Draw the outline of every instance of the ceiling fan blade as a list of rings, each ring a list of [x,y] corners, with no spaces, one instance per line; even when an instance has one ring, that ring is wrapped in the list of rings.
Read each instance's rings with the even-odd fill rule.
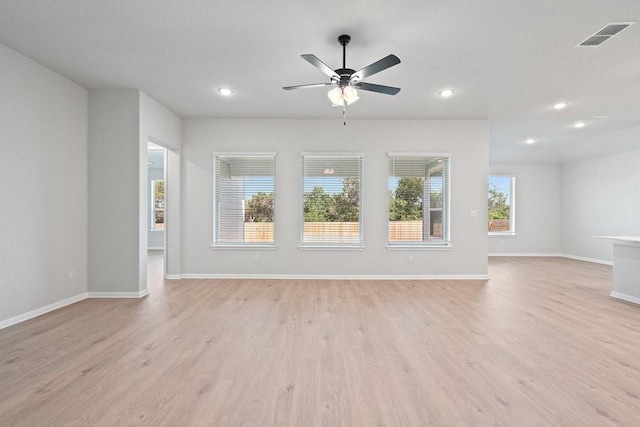
[[[391,54],[386,57],[379,60],[357,71],[351,76],[350,80],[355,82],[377,73],[400,63],[400,59],[396,55]]]
[[[353,86],[359,89],[390,95],[394,95],[398,93],[401,89],[400,88],[381,85],[374,84],[363,82],[353,83],[352,87]]]
[[[314,84],[310,84],[291,86],[283,87],[284,90],[302,89],[319,87],[332,86],[336,84],[334,83],[318,83]]]
[[[300,56],[310,63],[332,79],[333,80],[340,80],[340,76],[333,70],[314,55],[310,54],[304,54]]]

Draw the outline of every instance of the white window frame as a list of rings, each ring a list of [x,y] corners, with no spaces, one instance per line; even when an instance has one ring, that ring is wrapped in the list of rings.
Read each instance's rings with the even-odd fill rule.
[[[213,249],[276,249],[276,243],[275,211],[276,201],[276,165],[277,153],[273,152],[212,152],[213,174],[213,181],[212,206],[213,210],[212,221],[213,230],[212,231],[212,243],[210,247]],[[217,166],[219,157],[226,158],[273,158],[273,190],[274,212],[273,233],[274,237],[272,242],[236,242],[220,241],[218,224],[219,216],[218,183],[219,171]],[[245,212],[242,212],[243,217]]]
[[[391,171],[392,167],[391,163],[393,158],[410,157],[439,158],[446,159],[441,166],[443,175],[442,205],[441,212],[442,229],[443,235],[442,239],[430,239],[418,241],[393,241],[389,239],[390,233],[390,226],[389,209],[387,205],[386,217],[388,226],[387,235],[387,249],[391,250],[402,249],[407,249],[446,250],[451,248],[451,185],[452,153],[430,152],[387,152],[388,178],[392,177]],[[429,172],[433,171],[438,167],[425,170],[425,179],[429,174]],[[387,179],[387,195],[391,189],[388,186],[389,179]]]
[[[325,250],[360,250],[364,249],[363,217],[364,171],[364,153],[340,152],[300,152],[301,178],[300,203],[300,232],[299,249]],[[304,226],[305,222],[304,206],[305,204],[305,159],[312,159],[314,158],[325,158],[330,159],[335,157],[335,161],[347,158],[357,158],[359,161],[359,208],[359,216],[358,221],[359,231],[358,242],[354,243],[326,242],[305,242]]]
[[[156,229],[156,224],[155,220],[156,212],[160,211],[165,212],[165,206],[161,209],[156,209],[155,204],[155,182],[163,182],[163,187],[165,184],[165,179],[151,179],[150,182],[150,226],[149,228],[151,232],[163,232],[163,230]],[[165,198],[162,205],[166,205],[166,186],[165,189]],[[166,223],[166,214],[164,217],[164,223]]]
[[[508,231],[488,231],[488,236],[515,236],[516,234],[516,175],[507,173],[490,173],[489,176],[487,185],[489,185],[489,180],[493,177],[506,177],[510,178],[509,199],[510,212],[509,215],[510,226]],[[489,219],[486,221],[490,221]]]

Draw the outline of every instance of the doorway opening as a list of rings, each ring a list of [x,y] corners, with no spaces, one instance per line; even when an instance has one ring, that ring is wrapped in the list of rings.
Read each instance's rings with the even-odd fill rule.
[[[148,142],[147,151],[147,172],[148,181],[147,190],[148,209],[147,216],[148,220],[147,241],[147,286],[149,290],[157,286],[163,282],[166,269],[165,262],[166,237],[165,232],[165,219],[166,197],[165,189],[166,169],[166,149],[152,142]]]

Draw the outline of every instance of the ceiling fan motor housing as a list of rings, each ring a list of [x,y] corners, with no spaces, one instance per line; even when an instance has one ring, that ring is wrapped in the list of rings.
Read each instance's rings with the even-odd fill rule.
[[[341,69],[336,69],[335,71],[340,77],[340,78],[339,82],[337,82],[339,86],[343,88],[349,85],[351,76],[355,71],[355,70],[347,68],[339,68]]]

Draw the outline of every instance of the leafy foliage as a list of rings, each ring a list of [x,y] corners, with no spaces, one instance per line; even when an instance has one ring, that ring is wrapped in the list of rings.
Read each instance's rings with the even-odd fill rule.
[[[504,192],[497,188],[495,185],[491,184],[488,191],[488,216],[490,220],[495,219],[510,219],[510,206],[508,202],[508,195]]]
[[[165,199],[164,180],[157,180],[153,181],[154,189],[154,208],[153,206],[154,214],[154,221],[156,224],[160,224],[164,223],[164,205]]]
[[[390,191],[389,209],[391,221],[409,221],[422,219],[424,178],[420,177],[402,177],[398,182],[395,194]]]
[[[273,193],[258,192],[247,201],[245,207],[245,222],[273,222],[274,218],[274,197]]]
[[[323,188],[318,186],[313,188],[311,192],[305,193],[304,210],[304,222],[359,222],[359,179],[355,177],[348,177],[343,180],[343,189],[341,193],[333,194],[326,193]]]

